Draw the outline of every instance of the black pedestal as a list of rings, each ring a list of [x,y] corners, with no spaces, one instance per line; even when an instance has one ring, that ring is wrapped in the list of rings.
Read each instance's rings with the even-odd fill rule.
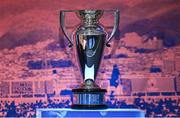
[[[73,103],[71,107],[71,108],[76,109],[106,109],[107,107],[104,103],[104,94],[107,92],[105,91],[107,90],[98,88],[94,89],[90,89],[81,88],[77,89],[74,89],[72,90],[73,94]]]

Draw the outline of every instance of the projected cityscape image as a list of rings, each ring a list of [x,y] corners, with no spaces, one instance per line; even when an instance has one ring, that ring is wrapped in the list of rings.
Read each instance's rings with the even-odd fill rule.
[[[147,117],[156,116],[164,117],[167,116],[180,116],[180,33],[180,14],[179,1],[159,0],[155,1],[151,0],[146,1],[140,0],[116,0],[98,1],[93,4],[88,4],[91,0],[84,1],[80,0],[76,2],[61,0],[50,1],[46,0],[35,1],[37,0],[27,1],[20,0],[14,1],[6,0],[8,1],[0,1],[0,90],[0,117],[36,117],[36,108],[69,108],[72,103],[72,89],[78,87],[83,82],[78,65],[74,47],[70,48],[67,45],[67,41],[59,27],[59,11],[62,9],[120,9],[120,21],[119,30],[116,34],[111,43],[111,47],[106,47],[104,53],[103,59],[97,75],[96,83],[102,88],[106,89],[105,101],[109,108],[135,108],[143,110]],[[68,14],[67,21],[68,31],[73,32],[73,28],[80,22],[73,16],[76,14]],[[103,23],[108,24],[106,26],[108,33],[112,30],[113,16],[107,13],[103,19]]]

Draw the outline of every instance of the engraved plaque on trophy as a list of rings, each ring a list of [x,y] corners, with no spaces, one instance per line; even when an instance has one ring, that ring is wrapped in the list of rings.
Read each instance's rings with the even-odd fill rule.
[[[119,26],[119,11],[117,10],[63,10],[61,11],[60,12],[60,25],[64,34],[66,37],[68,41],[69,45],[69,47],[75,46],[76,50],[77,57],[83,80],[83,84],[78,88],[72,90],[73,94],[73,99],[71,108],[78,109],[102,109],[107,108],[107,107],[104,102],[104,96],[106,92],[106,89],[101,89],[95,82],[98,70],[100,65],[101,59],[103,57],[103,53],[105,46],[109,47],[110,46],[109,42],[110,42]],[[64,22],[65,13],[67,13],[68,12],[75,12],[80,19],[81,19],[81,23],[76,29],[72,35],[73,39],[71,39],[67,32]],[[112,31],[110,35],[108,35],[103,26],[99,24],[99,19],[100,19],[104,12],[110,12],[114,14],[114,26]],[[72,40],[76,40],[74,45]]]

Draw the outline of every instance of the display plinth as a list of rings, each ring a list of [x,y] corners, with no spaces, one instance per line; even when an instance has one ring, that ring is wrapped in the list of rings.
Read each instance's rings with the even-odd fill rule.
[[[37,109],[36,112],[36,116],[37,118],[48,117],[52,117],[69,118],[74,118],[72,117],[80,118],[84,117],[88,118],[92,117],[90,118],[107,118],[108,116],[108,118],[112,117],[110,118],[117,117],[115,118],[120,117],[145,117],[145,115],[143,111],[142,110],[134,109],[112,109],[96,110],[80,110],[65,108],[57,108],[55,109],[51,108],[47,108],[45,109]]]

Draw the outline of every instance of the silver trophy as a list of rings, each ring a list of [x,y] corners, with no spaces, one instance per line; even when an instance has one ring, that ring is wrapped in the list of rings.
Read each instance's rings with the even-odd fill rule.
[[[73,94],[73,99],[71,108],[78,109],[100,109],[107,108],[107,107],[104,102],[104,96],[107,91],[105,90],[107,89],[101,89],[96,83],[95,85],[95,81],[100,64],[104,49],[105,46],[109,47],[110,45],[109,43],[116,32],[119,26],[119,11],[117,10],[62,10],[64,11],[60,11],[60,25],[64,34],[68,41],[70,48],[74,45],[76,46],[76,50],[77,56],[79,62],[79,66],[84,83],[78,88],[72,90]],[[64,22],[65,14],[68,12],[75,12],[82,22],[81,23],[76,29],[72,37],[74,38],[72,39],[71,39],[67,32]],[[114,14],[114,26],[112,31],[110,35],[108,35],[103,26],[99,24],[99,20],[100,18],[103,14],[103,12],[110,12]],[[75,40],[75,44],[73,44],[73,39],[74,39]]]

